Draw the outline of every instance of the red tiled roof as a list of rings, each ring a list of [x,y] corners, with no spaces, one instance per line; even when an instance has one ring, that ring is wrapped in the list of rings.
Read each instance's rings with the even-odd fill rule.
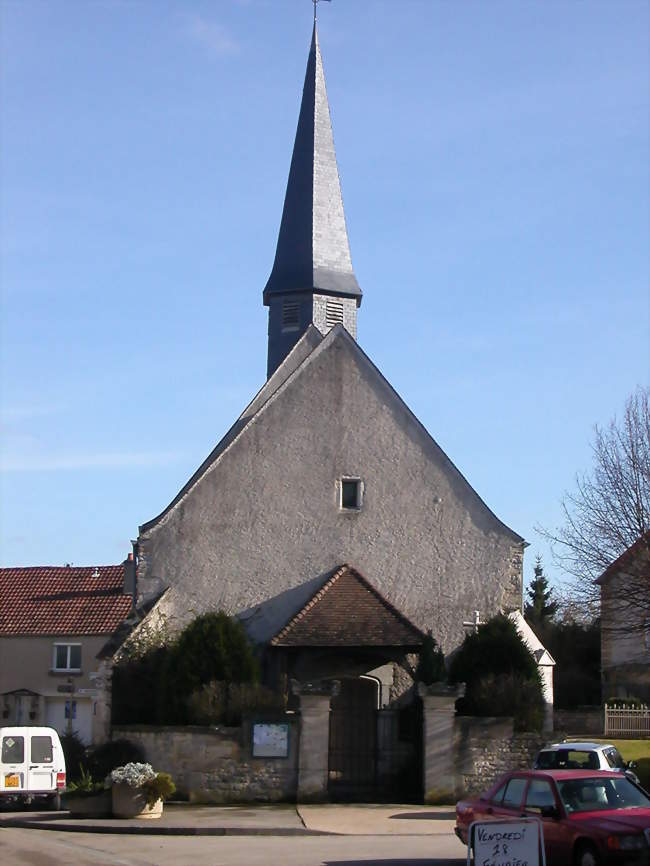
[[[647,559],[650,548],[650,530],[642,535],[613,562],[608,567],[596,581],[596,583],[601,583],[606,579],[630,566],[638,555],[640,559],[639,565],[643,564],[642,559],[643,551],[645,551],[646,559],[645,567],[648,568],[648,564]]]
[[[123,594],[124,565],[115,566],[0,568],[0,635],[64,635],[111,634],[126,617],[131,607],[131,596]]]
[[[379,593],[360,573],[346,565],[342,565],[313,597],[270,642],[272,646],[294,647],[317,646],[385,646],[420,647],[425,635]]]

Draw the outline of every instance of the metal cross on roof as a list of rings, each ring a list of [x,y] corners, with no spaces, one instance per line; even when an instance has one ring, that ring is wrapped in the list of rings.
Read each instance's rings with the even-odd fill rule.
[[[314,23],[316,23],[317,17],[317,4],[323,0],[312,0],[314,8]],[[331,2],[331,0],[325,0],[325,2]]]
[[[477,609],[474,613],[474,621],[463,621],[463,627],[472,629],[472,631],[477,632],[480,625],[485,623],[480,619],[480,613]]]

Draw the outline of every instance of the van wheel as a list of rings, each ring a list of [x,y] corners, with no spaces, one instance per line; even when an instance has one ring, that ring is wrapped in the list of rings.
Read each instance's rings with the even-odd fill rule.
[[[58,791],[57,793],[48,798],[47,803],[49,810],[54,811],[61,811],[61,795]]]
[[[574,857],[574,866],[601,866],[601,860],[595,848],[587,842],[579,845],[576,849]]]

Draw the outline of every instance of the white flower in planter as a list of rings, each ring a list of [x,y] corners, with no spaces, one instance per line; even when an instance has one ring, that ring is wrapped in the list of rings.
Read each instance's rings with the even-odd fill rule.
[[[156,778],[157,774],[149,763],[134,763],[132,762],[113,770],[110,775],[111,782],[115,784],[126,784],[134,788],[139,788]]]

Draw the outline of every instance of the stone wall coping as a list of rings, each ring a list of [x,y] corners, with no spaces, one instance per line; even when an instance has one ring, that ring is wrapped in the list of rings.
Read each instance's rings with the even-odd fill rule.
[[[203,734],[217,736],[238,737],[244,728],[258,722],[267,722],[271,723],[280,721],[290,724],[298,724],[300,717],[300,712],[284,713],[274,711],[267,713],[260,713],[245,717],[241,726],[227,726],[217,725],[211,726],[189,725],[157,725],[139,724],[117,725],[112,726],[113,734],[124,734],[130,731],[140,733],[170,733]]]
[[[339,694],[340,688],[340,683],[338,680],[324,681],[319,680],[309,681],[301,681],[291,678],[290,685],[292,693],[297,696],[310,695],[335,697]]]
[[[459,715],[457,717],[459,721],[466,721],[467,724],[472,724],[477,726],[486,725],[493,725],[497,723],[513,722],[513,717],[505,716],[483,716]],[[532,732],[521,732],[524,733],[534,733]]]
[[[234,737],[239,736],[241,730],[241,726],[234,727],[218,726],[178,725],[165,726],[159,725],[131,724],[133,725],[116,725],[112,726],[112,730],[113,734],[124,734],[130,731],[137,733],[160,733],[167,732],[200,734],[213,735],[230,736]]]
[[[442,682],[437,682],[430,684],[426,684],[418,681],[417,686],[418,693],[420,697],[445,697],[457,699],[464,696],[466,685],[465,683],[452,684],[452,685]]]

